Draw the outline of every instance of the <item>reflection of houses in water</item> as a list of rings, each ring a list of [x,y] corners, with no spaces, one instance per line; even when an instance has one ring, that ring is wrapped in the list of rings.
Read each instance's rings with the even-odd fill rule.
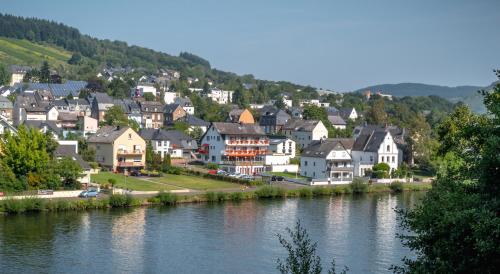
[[[340,248],[344,249],[348,242],[348,238],[350,230],[350,211],[350,206],[352,202],[352,198],[344,195],[339,196],[331,197],[326,211],[324,216],[326,229],[329,232],[324,236],[326,236],[327,244],[330,249],[334,250]]]
[[[394,241],[396,234],[398,226],[397,214],[395,210],[398,205],[398,196],[392,195],[385,195],[378,199],[377,198],[376,211],[376,221],[375,238],[376,248],[381,252],[392,252],[395,250],[394,245],[398,241]]]
[[[111,233],[111,242],[114,260],[132,268],[128,270],[132,272],[134,267],[142,266],[143,264],[142,260],[144,252],[144,236],[145,232],[146,210],[145,208],[138,208],[131,211],[127,211],[121,212],[119,216],[114,215],[113,218]],[[142,272],[138,270],[137,272]]]
[[[255,225],[257,217],[259,213],[259,208],[258,204],[252,201],[245,201],[240,203],[226,203],[224,207],[224,231],[229,233],[239,231],[241,226],[245,226],[249,227]]]

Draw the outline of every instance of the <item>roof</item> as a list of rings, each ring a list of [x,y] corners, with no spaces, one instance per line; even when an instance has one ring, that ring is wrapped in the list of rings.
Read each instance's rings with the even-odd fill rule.
[[[272,145],[277,145],[286,141],[290,139],[285,136],[269,136],[269,143]]]
[[[332,139],[325,139],[311,142],[311,144],[302,150],[301,156],[307,157],[326,158],[329,153],[333,150],[351,150],[353,147],[354,139],[346,138],[336,138]]]
[[[8,98],[1,96],[0,97],[0,108],[4,109],[8,109],[13,108],[13,104],[12,103]]]
[[[42,129],[46,128],[47,130],[51,131],[56,134],[59,135],[62,133],[62,129],[58,127],[56,122],[54,121],[50,121],[30,120],[26,120],[25,122],[24,120],[24,125],[28,128]]]
[[[171,146],[174,147],[186,149],[197,149],[197,144],[195,140],[189,136],[180,131],[176,130],[151,129],[143,129],[139,132],[142,138],[149,141],[153,140],[170,141]]]
[[[354,143],[353,150],[358,151],[373,152],[377,152],[385,137],[387,133],[385,130],[381,129],[382,130],[375,130],[368,133],[370,134],[363,134],[363,133],[356,139]]]
[[[101,106],[103,104],[113,104],[113,100],[108,94],[104,93],[102,93],[98,92],[94,94],[94,99],[98,104],[100,109],[102,109]]]
[[[122,135],[125,131],[129,129],[129,127],[125,126],[126,127],[107,126],[103,126],[97,131],[95,135],[89,137],[88,142],[95,143],[110,143],[112,142]]]
[[[193,126],[197,126],[206,127],[210,126],[210,123],[204,120],[192,115],[187,115],[183,118],[182,118],[188,125]]]
[[[319,122],[318,120],[309,120],[295,119],[291,119],[284,125],[283,129],[285,130],[304,131],[309,132],[313,131]]]
[[[171,103],[173,104],[168,104],[164,106],[164,109],[165,113],[172,113],[177,109],[181,106],[180,105],[175,103]]]
[[[337,115],[330,115],[329,114],[328,119],[331,123],[333,125],[345,125],[347,124],[343,118],[341,116]]]
[[[228,123],[224,122],[215,122],[211,124],[220,134],[237,135],[265,135],[264,130],[260,126],[253,124]]]
[[[155,101],[142,101],[144,102],[140,102],[141,111],[146,112],[163,112],[164,110],[164,106],[162,103]]]
[[[183,107],[189,107],[193,106],[193,105],[190,99],[186,97],[185,98],[183,97],[176,97],[174,100],[175,103],[181,105]]]
[[[66,99],[66,102],[70,105],[89,106],[90,106],[89,100],[85,99],[77,98],[79,99]]]
[[[85,161],[82,158],[82,157],[75,152],[75,145],[61,145],[61,144],[56,148],[55,153],[55,155],[61,157],[68,157],[72,159],[78,163],[82,169],[86,170],[90,170],[91,168],[89,164]]]
[[[27,90],[47,90],[51,92],[53,96],[58,97],[67,97],[70,93],[74,96],[78,96],[81,90],[86,87],[88,83],[85,81],[73,81],[69,80],[64,83],[60,84],[46,83],[29,83]]]

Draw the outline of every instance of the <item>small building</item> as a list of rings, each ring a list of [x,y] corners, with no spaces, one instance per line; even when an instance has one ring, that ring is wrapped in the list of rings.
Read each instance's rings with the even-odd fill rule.
[[[213,101],[218,103],[219,104],[227,104],[232,102],[232,98],[234,91],[231,91],[223,90],[215,88],[216,89],[211,89],[207,95],[207,97],[212,99]]]
[[[168,92],[164,92],[164,97],[163,99],[165,104],[171,104],[175,103],[175,99],[177,98],[177,93],[175,92],[170,92],[166,91]]]
[[[346,126],[347,124],[343,118],[339,115],[328,115],[328,119],[334,128],[341,129],[346,129]]]
[[[266,134],[274,134],[280,132],[285,124],[291,119],[291,116],[283,110],[277,108],[273,106],[267,106],[259,110],[260,114],[259,125],[263,127]]]
[[[307,147],[311,142],[327,138],[328,134],[328,130],[321,121],[317,120],[310,120],[290,119],[284,126],[282,132],[289,138],[293,139],[302,148]]]
[[[175,122],[184,117],[188,115],[187,114],[183,107],[178,104],[173,104],[165,105],[164,109],[165,125],[171,125]]]
[[[93,171],[89,164],[85,161],[83,159],[78,153],[78,141],[59,141],[58,140],[59,144],[55,151],[55,156],[59,159],[63,157],[66,157],[76,162],[83,170],[82,177],[78,178],[78,181],[83,184],[91,184],[91,179],[90,175],[94,172]]]
[[[138,171],[145,167],[145,156],[146,142],[141,136],[129,127],[104,126],[97,131],[96,134],[88,138],[88,146],[96,150],[96,162],[100,164],[103,168],[118,172],[125,172]]]
[[[13,115],[12,117],[13,111],[13,105],[11,101],[7,98],[2,96],[0,96],[0,116],[4,117],[7,121],[12,121],[13,119]]]
[[[354,166],[351,154],[351,151],[353,147],[354,139],[349,139],[336,138],[334,139],[322,139],[317,141],[313,141],[310,145],[303,149],[301,156],[301,175],[307,177],[317,180],[323,184],[338,183],[350,183],[354,175]]]
[[[98,122],[104,121],[105,115],[108,109],[115,105],[113,100],[108,94],[104,93],[98,93],[100,92],[93,94],[92,103],[91,117],[98,120]]]
[[[194,115],[195,109],[195,108],[191,101],[188,97],[182,98],[184,97],[178,97],[173,101],[175,101],[174,103],[179,105],[183,108],[186,113],[190,115]]]
[[[140,133],[141,137],[147,141],[150,142],[154,152],[160,154],[162,159],[168,154],[170,154],[172,158],[183,158],[187,160],[197,159],[195,153],[198,149],[197,141],[192,138],[179,131],[175,130],[151,129],[143,129]]]
[[[268,153],[265,157],[265,163],[268,171],[277,172],[298,172],[298,165],[294,165],[290,164],[290,160],[296,156],[296,142],[291,139],[284,136],[269,136],[269,146]]]
[[[201,139],[202,147],[199,154],[202,154],[202,160],[206,163],[215,163],[220,165],[222,169],[232,173],[251,174],[261,173],[265,170],[264,165],[264,157],[268,152],[269,140],[260,126],[252,124],[226,123],[218,122],[213,122],[205,134]]]
[[[140,103],[142,115],[142,126],[145,128],[161,128],[164,124],[164,107],[162,103],[155,101],[144,101]]]
[[[155,88],[153,84],[147,83],[140,83],[134,88],[132,88],[131,93],[131,97],[142,97],[147,93],[151,94],[156,97],[157,93],[157,89]]]
[[[247,109],[241,109],[235,108],[229,112],[229,116],[227,120],[229,122],[236,123],[251,124],[255,123],[255,121],[252,113]]]
[[[357,176],[367,176],[368,172],[372,170],[374,164],[385,163],[389,165],[391,172],[396,169],[397,169],[402,160],[402,156],[389,130],[381,129],[371,129],[362,130],[355,140],[352,151],[352,157],[355,164],[354,175]]]

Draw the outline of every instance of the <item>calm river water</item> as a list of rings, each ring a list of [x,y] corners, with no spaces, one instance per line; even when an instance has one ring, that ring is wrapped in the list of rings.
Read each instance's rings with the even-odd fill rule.
[[[285,256],[285,252],[278,242],[276,233],[285,233],[285,227],[292,227],[297,219],[301,220],[308,230],[312,239],[318,242],[318,252],[325,267],[333,256],[339,266],[347,265],[352,273],[388,273],[391,264],[400,264],[402,258],[411,254],[394,235],[401,231],[394,211],[396,207],[407,208],[417,203],[425,192],[395,195],[387,194],[373,194],[356,197],[346,196],[318,199],[293,199],[265,201],[261,200],[219,204],[190,204],[173,207],[143,208],[120,210],[99,210],[84,212],[49,213],[13,216],[0,216],[0,273],[276,273],[276,258]]]

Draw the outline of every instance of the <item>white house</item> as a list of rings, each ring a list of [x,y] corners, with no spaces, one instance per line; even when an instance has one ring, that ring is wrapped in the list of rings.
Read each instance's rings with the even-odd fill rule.
[[[209,93],[208,92],[207,97],[211,98],[211,99],[219,104],[227,104],[232,102],[232,98],[234,91],[231,91],[223,90],[215,88],[216,89],[211,89]]]
[[[259,173],[264,171],[264,157],[268,152],[269,140],[260,126],[253,124],[228,123],[214,122],[203,136],[201,142],[200,154],[202,154],[202,160],[206,163],[215,163],[221,165],[221,168],[231,173],[252,174]]]
[[[177,93],[173,92],[165,92],[164,95],[164,99],[163,97],[165,104],[170,104],[174,103],[177,96]]]
[[[354,140],[352,139],[346,139],[337,138],[333,139],[324,139],[313,142],[302,151],[301,158],[301,168],[300,175],[316,179],[323,184],[338,183],[348,183],[352,181],[354,171],[354,167],[351,155],[351,151],[353,146]]]
[[[147,129],[141,129],[140,135],[143,139],[151,143],[152,148],[154,152],[160,154],[162,159],[168,154],[170,154],[172,158],[183,158],[187,160],[196,159],[194,153],[198,148],[196,141],[190,137],[179,131],[175,130],[171,130],[155,129],[149,128]]]
[[[194,115],[195,109],[195,108],[191,101],[188,97],[182,98],[184,97],[177,97],[176,99],[175,97],[174,103],[179,105],[183,108],[186,113],[190,115]]]
[[[151,84],[140,84],[133,88],[132,87],[131,94],[132,92],[132,97],[143,97],[145,93],[149,93],[155,96],[157,95],[157,89]]]
[[[390,132],[383,129],[371,129],[367,130],[364,130],[359,134],[354,143],[352,151],[352,155],[355,165],[354,172],[354,176],[366,176],[368,171],[372,170],[373,165],[380,163],[387,163],[391,169],[391,171],[397,169],[402,160],[402,151],[398,149],[393,137]]]
[[[328,137],[328,130],[321,121],[315,120],[310,120],[290,119],[283,127],[282,131],[287,137],[292,139],[297,142],[301,148],[307,147],[311,142],[317,140],[324,139]]]
[[[267,169],[273,172],[298,172],[298,165],[290,165],[290,159],[295,158],[296,154],[296,142],[289,138],[282,136],[269,136],[269,146],[268,153],[265,157],[265,165],[269,167]]]

